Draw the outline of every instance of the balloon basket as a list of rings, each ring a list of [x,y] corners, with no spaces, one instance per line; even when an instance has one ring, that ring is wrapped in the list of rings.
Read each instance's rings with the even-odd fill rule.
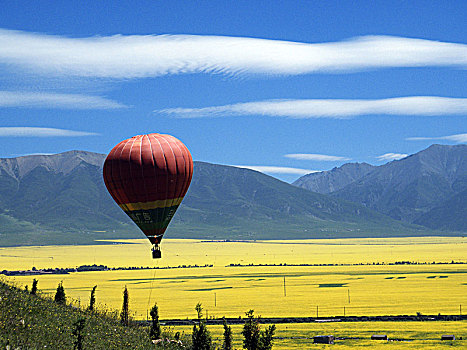
[[[154,246],[152,249],[152,258],[155,259],[160,259],[161,257],[161,251],[159,246]]]

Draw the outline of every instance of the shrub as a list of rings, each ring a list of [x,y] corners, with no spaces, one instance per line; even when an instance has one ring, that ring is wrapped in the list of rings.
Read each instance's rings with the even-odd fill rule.
[[[232,332],[231,327],[227,325],[226,319],[224,317],[223,321],[224,335],[223,333],[224,339],[222,347],[223,350],[231,350],[233,349],[232,344]]]
[[[91,311],[94,311],[94,307],[96,299],[95,298],[95,293],[97,286],[96,284],[92,289],[90,297],[90,301],[89,308],[87,308]]]
[[[150,338],[153,339],[160,339],[161,337],[161,329],[159,321],[158,308],[156,303],[152,308],[150,312],[151,319],[152,321],[150,329]]]
[[[194,350],[210,350],[212,346],[212,341],[210,333],[207,329],[205,322],[202,319],[202,307],[200,303],[198,303],[195,308],[197,312],[198,316],[198,325],[195,324],[193,328],[192,341],[192,346]]]
[[[66,297],[65,292],[63,286],[63,282],[61,281],[58,285],[54,299],[56,303],[65,305],[64,304],[66,303]]]
[[[123,292],[123,302],[122,309],[120,315],[120,320],[122,325],[127,326],[129,325],[129,295],[126,285],[125,288]]]
[[[272,349],[273,343],[273,336],[275,332],[276,328],[275,324],[270,326],[266,328],[266,330],[261,332],[258,344],[258,349],[261,350],[268,350]]]
[[[37,279],[33,279],[32,286],[30,294],[32,295],[36,295],[37,293],[37,287],[38,281]]]
[[[75,338],[73,342],[74,346],[74,350],[83,350],[83,346],[84,336],[83,332],[85,325],[85,320],[84,318],[80,318],[74,323],[73,324],[73,329],[72,333]]]
[[[260,328],[259,321],[260,317],[254,319],[254,310],[249,310],[246,314],[247,318],[242,331],[242,335],[244,336],[243,347],[248,350],[268,350],[272,349],[273,343],[273,336],[276,328],[275,325],[269,326],[265,331],[261,331]]]
[[[244,338],[243,343],[243,347],[248,350],[257,350],[259,341],[260,331],[259,323],[258,319],[254,319],[254,310],[250,310],[246,312],[247,320],[244,325],[242,332]]]

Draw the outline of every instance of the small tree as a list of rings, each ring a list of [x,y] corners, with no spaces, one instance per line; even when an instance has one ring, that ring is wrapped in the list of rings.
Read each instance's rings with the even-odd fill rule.
[[[97,286],[96,284],[92,289],[91,291],[90,300],[89,308],[87,308],[91,311],[94,311],[95,301],[96,303],[95,294],[95,293]]]
[[[120,320],[122,325],[127,326],[129,325],[129,295],[126,285],[125,288],[123,292],[123,302],[122,309],[120,315]]]
[[[243,343],[243,347],[248,350],[258,350],[258,345],[260,333],[259,320],[254,318],[254,310],[250,310],[246,312],[247,320],[244,325],[242,332],[244,338]]]
[[[224,338],[223,344],[222,347],[223,350],[231,350],[233,349],[232,344],[232,331],[230,326],[228,326],[225,318],[223,318]]]
[[[202,319],[202,308],[201,303],[198,303],[195,308],[197,312],[198,316],[198,325],[195,324],[193,328],[192,341],[194,350],[210,350],[212,346],[212,341],[210,333],[207,329],[205,322]]]
[[[261,350],[271,350],[273,346],[273,338],[276,328],[275,324],[270,326],[265,329],[266,330],[261,332],[259,341],[258,345],[258,349]]]
[[[159,321],[158,308],[157,304],[155,304],[152,308],[150,312],[150,314],[152,322],[150,330],[150,338],[154,340],[155,339],[160,339],[161,337],[161,329]]]
[[[37,279],[33,279],[32,286],[30,294],[32,295],[36,295],[37,293],[37,287],[38,281]]]
[[[75,338],[73,342],[74,346],[74,350],[83,350],[83,346],[84,336],[83,332],[85,325],[85,320],[84,318],[80,318],[74,323],[73,324],[73,329],[72,333]]]
[[[61,304],[65,304],[66,302],[66,297],[62,282],[62,280],[58,285],[54,299],[56,303]]]
[[[247,318],[248,318],[243,328],[242,333],[244,337],[243,343],[243,347],[248,350],[271,350],[273,345],[273,336],[276,328],[275,325],[269,326],[265,331],[261,331],[260,328],[259,321],[260,317],[254,319],[254,310],[249,310],[246,314]]]
[[[197,312],[197,316],[199,321],[200,321],[202,317],[202,313],[203,307],[202,309],[202,304],[198,302],[195,308],[195,309]]]

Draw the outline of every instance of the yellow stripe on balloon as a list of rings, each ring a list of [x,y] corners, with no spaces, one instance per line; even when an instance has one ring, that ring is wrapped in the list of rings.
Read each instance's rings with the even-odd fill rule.
[[[182,202],[183,198],[184,197],[179,197],[181,198],[172,199],[160,200],[149,202],[144,202],[128,203],[118,205],[124,210],[127,211],[144,210],[148,210],[178,205]]]

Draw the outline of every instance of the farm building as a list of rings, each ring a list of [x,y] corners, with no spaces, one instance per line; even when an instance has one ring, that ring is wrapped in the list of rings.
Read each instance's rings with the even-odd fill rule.
[[[442,335],[441,338],[441,340],[455,340],[455,335]]]
[[[371,338],[371,340],[388,340],[388,339],[387,335],[372,335]]]
[[[315,336],[313,339],[314,343],[327,344],[334,344],[334,336],[332,335],[318,335],[320,336]]]

